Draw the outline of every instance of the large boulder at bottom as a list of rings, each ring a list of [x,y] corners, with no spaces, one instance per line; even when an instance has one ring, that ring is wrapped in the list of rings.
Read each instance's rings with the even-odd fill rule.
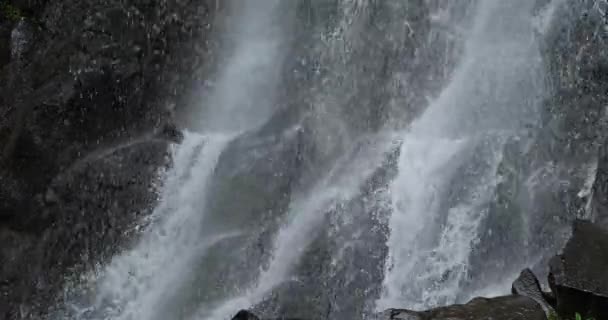
[[[543,292],[540,283],[534,273],[529,269],[527,268],[522,271],[517,279],[512,283],[512,294],[524,296],[528,297],[532,299],[542,306],[548,317],[553,314],[555,314],[554,306],[555,302],[554,296],[550,293]]]
[[[246,310],[241,310],[231,319],[234,320],[261,320],[261,319],[251,312]],[[272,320],[302,320],[304,319],[290,318],[276,318]]]
[[[402,309],[390,309],[378,315],[375,319],[380,320],[546,320],[547,318],[542,306],[532,299],[525,296],[514,295],[494,298],[476,298],[464,305],[455,305],[433,309],[427,311],[419,312]],[[251,312],[246,310],[240,310],[231,320],[271,320],[269,319],[262,319]],[[273,320],[297,320],[303,318],[286,318],[280,317]]]
[[[241,310],[231,319],[234,320],[259,320],[259,318],[255,315],[252,313],[246,310]]]
[[[573,319],[577,312],[585,318],[608,319],[608,230],[590,222],[582,221],[576,221],[573,228],[573,235],[566,245],[562,254],[554,257],[550,263],[549,283],[557,301],[557,311],[562,319]]]
[[[434,309],[422,312],[398,309],[390,309],[384,312],[380,319],[385,320],[437,320],[441,319],[450,320],[533,320],[546,320],[545,313],[540,305],[532,299],[524,296],[514,295],[487,299],[489,298],[476,298],[464,305],[456,305]]]

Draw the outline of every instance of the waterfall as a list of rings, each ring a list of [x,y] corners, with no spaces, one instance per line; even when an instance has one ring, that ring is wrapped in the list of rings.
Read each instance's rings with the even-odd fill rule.
[[[214,71],[209,74],[198,109],[187,114],[191,127],[181,144],[173,147],[173,162],[154,212],[141,223],[141,237],[89,276],[92,283],[67,300],[67,314],[78,320],[230,319],[240,308],[251,308],[264,317],[275,318],[280,316],[327,319],[367,319],[380,310],[393,307],[421,309],[463,301],[476,292],[505,293],[509,288],[502,284],[530,261],[514,259],[501,273],[472,263],[484,246],[481,236],[494,232],[489,228],[501,190],[508,147],[515,142],[525,146],[541,118],[539,107],[546,95],[545,73],[538,38],[548,27],[551,9],[540,22],[534,17],[535,3],[530,0],[487,0],[453,3],[431,0],[389,1],[335,0],[252,0],[226,2],[215,36],[222,44]],[[528,217],[514,213],[511,218],[526,225]],[[523,207],[528,204],[513,196],[513,200]]]
[[[543,74],[540,53],[532,27],[532,1],[481,1],[478,6],[472,31],[468,34],[463,55],[449,83],[438,97],[428,108],[403,134],[397,177],[392,184],[392,214],[390,221],[389,255],[384,282],[384,293],[378,304],[379,309],[404,306],[419,309],[454,303],[461,293],[462,283],[468,273],[468,261],[478,236],[481,221],[487,213],[486,204],[491,201],[497,182],[497,168],[502,159],[503,144],[509,136],[517,136],[526,125],[532,125],[538,118],[538,106],[543,96]],[[475,171],[473,179],[464,179],[458,172],[464,170],[464,163],[475,163]],[[460,189],[457,200],[450,203],[449,198],[455,186]]]
[[[219,41],[224,42],[228,49],[223,51],[220,59],[219,74],[216,79],[211,80],[211,89],[205,93],[205,102],[198,113],[195,125],[203,130],[234,131],[242,131],[256,127],[265,122],[273,111],[275,90],[279,80],[283,52],[281,50],[285,29],[278,23],[280,15],[290,16],[285,14],[280,1],[276,0],[265,0],[256,2],[235,2],[227,1],[230,13],[236,23],[223,26]]]
[[[179,296],[193,271],[193,266],[206,255],[208,249],[227,239],[232,239],[239,236],[239,232],[228,232],[217,234],[206,234],[204,229],[210,225],[206,211],[209,189],[212,183],[216,169],[226,148],[239,135],[262,124],[272,113],[274,105],[273,101],[283,54],[280,50],[283,29],[275,23],[275,17],[279,14],[280,0],[262,0],[241,5],[237,3],[230,4],[231,13],[239,23],[225,27],[225,35],[221,38],[225,45],[223,63],[212,86],[198,110],[193,115],[199,119],[191,121],[198,132],[186,132],[180,145],[174,147],[172,168],[167,175],[159,203],[151,215],[139,224],[146,230],[135,246],[117,255],[105,266],[89,275],[91,285],[75,294],[76,298],[68,299],[65,313],[56,318],[71,317],[84,320],[111,319],[121,320],[183,318],[188,311],[180,310],[180,302],[173,301],[170,297]]]
[[[187,271],[192,260],[214,242],[220,239],[200,239],[200,234],[204,216],[199,209],[204,206],[204,194],[220,153],[231,138],[227,136],[205,136],[194,134],[188,134],[175,154],[175,168],[166,182],[165,193],[161,202],[152,215],[149,229],[136,247],[116,257],[105,269],[99,282],[94,307],[85,310],[83,319],[156,319],[159,307],[163,306],[165,295],[174,293],[179,287],[181,274]]]
[[[314,239],[315,229],[319,228],[332,208],[340,207],[343,203],[353,198],[365,180],[369,178],[380,164],[392,145],[389,139],[377,141],[376,145],[362,152],[358,150],[352,150],[340,159],[330,171],[327,176],[314,186],[308,194],[296,196],[290,205],[287,221],[278,232],[273,242],[273,254],[268,266],[262,270],[255,284],[243,294],[223,302],[211,312],[201,309],[198,318],[215,320],[231,318],[235,309],[246,308],[261,302],[279,285],[290,278],[291,273]],[[354,155],[359,159],[353,161]]]

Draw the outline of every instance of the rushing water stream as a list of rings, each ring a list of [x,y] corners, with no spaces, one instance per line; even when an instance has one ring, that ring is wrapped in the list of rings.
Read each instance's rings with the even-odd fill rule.
[[[473,30],[469,32],[462,60],[456,69],[451,81],[420,118],[414,121],[404,134],[399,163],[399,173],[392,185],[393,211],[390,224],[392,233],[389,242],[390,262],[384,278],[386,291],[380,305],[385,308],[397,305],[405,299],[411,301],[416,308],[455,302],[462,280],[467,274],[468,259],[485,211],[484,206],[492,198],[497,180],[497,168],[501,160],[502,145],[507,137],[517,135],[524,123],[534,124],[543,92],[543,76],[540,52],[534,38],[531,13],[534,2],[523,0],[519,1],[482,1],[477,8]],[[465,189],[456,203],[445,204],[456,171],[472,161],[477,161],[477,177],[459,182],[458,188]],[[483,151],[483,156],[474,159],[470,154]],[[484,144],[479,151],[474,144]],[[424,233],[434,233],[430,237]]]
[[[508,141],[524,139],[539,122],[539,106],[546,94],[545,73],[539,46],[540,29],[537,4],[529,0],[499,0],[465,1],[449,4],[432,1],[301,1],[255,0],[240,6],[231,1],[231,17],[215,36],[227,43],[217,74],[198,112],[193,115],[197,132],[186,133],[183,143],[175,147],[172,168],[167,175],[160,201],[137,242],[90,276],[92,284],[68,303],[69,314],[80,320],[228,319],[241,308],[254,308],[262,314],[334,319],[360,319],[389,307],[425,308],[463,301],[478,290],[500,294],[509,290],[501,281],[508,281],[517,269],[535,261],[514,261],[500,275],[470,263],[477,253],[485,224],[490,220],[502,177],[499,173]],[[547,2],[542,12],[551,12],[556,2]],[[293,100],[306,107],[291,111]]]

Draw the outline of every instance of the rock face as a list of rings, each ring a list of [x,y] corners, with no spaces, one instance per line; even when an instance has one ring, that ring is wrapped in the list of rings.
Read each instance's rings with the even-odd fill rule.
[[[180,137],[172,124],[175,112],[183,107],[184,96],[204,61],[207,42],[187,40],[194,38],[203,39],[209,30],[209,20],[215,1],[197,0],[143,1],[8,0],[0,3],[0,259],[0,319],[37,318],[38,311],[53,303],[50,298],[61,286],[66,270],[103,260],[113,254],[129,233],[134,220],[149,209],[156,199],[156,185],[161,169],[168,164],[167,146]]]
[[[386,311],[384,319],[389,320],[425,320],[444,319],[457,320],[474,319],[513,320],[545,320],[546,316],[541,307],[533,300],[527,297],[514,295],[489,299],[483,298],[476,298],[464,305],[457,305],[435,309],[423,312],[416,312],[405,310],[399,310],[395,309]]]
[[[556,297],[558,314],[565,319],[574,318],[575,313],[579,313],[585,318],[604,319],[608,318],[608,264],[608,231],[598,226],[588,222],[578,221],[574,226],[573,236],[567,244],[562,254],[554,258],[550,264],[549,283]]]
[[[240,310],[232,319],[233,320],[259,320],[259,318],[252,313],[248,311],[244,310]]]
[[[496,320],[546,320],[545,314],[541,306],[532,299],[524,296],[513,295],[489,299],[483,298],[477,298],[464,305],[456,305],[419,312],[401,309],[389,309],[377,317],[378,320],[437,320],[441,319],[460,320],[468,320],[472,319],[479,320],[489,319]],[[232,320],[259,320],[259,318],[249,311],[241,310]],[[291,319],[296,320],[295,318],[278,318],[277,320],[282,319],[287,320]]]
[[[549,316],[555,312],[551,304],[554,304],[554,298],[548,294],[543,292],[541,288],[540,284],[538,280],[534,274],[530,269],[524,269],[521,273],[519,277],[515,280],[512,286],[512,293],[515,294],[528,297],[532,299],[542,306],[545,313]]]
[[[234,320],[261,320],[257,316],[250,312],[245,310],[241,310],[231,319]],[[272,320],[300,320],[302,319],[290,318],[279,318],[275,319]]]

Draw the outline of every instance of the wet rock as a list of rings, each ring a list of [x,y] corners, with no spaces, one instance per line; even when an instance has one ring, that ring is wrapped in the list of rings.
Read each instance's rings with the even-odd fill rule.
[[[233,140],[221,154],[207,193],[204,197],[206,201],[205,206],[206,223],[203,227],[202,234],[209,236],[238,232],[239,236],[210,248],[207,253],[206,259],[217,262],[201,264],[204,276],[202,280],[206,286],[227,287],[235,287],[251,281],[257,275],[251,271],[263,262],[273,251],[265,249],[272,245],[273,235],[280,226],[281,218],[287,211],[292,192],[297,185],[301,174],[300,165],[301,135],[298,131],[287,129],[273,132],[249,132]],[[252,221],[256,221],[257,228],[251,225]],[[214,259],[215,254],[223,258]],[[239,201],[234,201],[237,194]],[[243,241],[252,238],[256,240]]]
[[[10,43],[11,23],[5,20],[0,22],[0,70],[8,63],[10,59]],[[2,101],[1,99],[0,97],[0,101]]]
[[[561,255],[554,257],[550,263],[549,283],[556,297],[557,303],[556,310],[563,319],[573,319],[576,312],[587,318],[604,319],[608,318],[608,269],[608,231],[589,222],[577,221],[574,225],[572,238],[568,242]]]
[[[410,311],[412,310],[396,309],[391,309],[384,312],[383,315],[385,319],[389,319],[410,320],[423,320],[422,314],[420,312]]]
[[[296,318],[285,318],[265,319],[261,319],[251,312],[246,310],[241,310],[231,319],[234,320],[302,320],[304,319]]]
[[[16,24],[11,33],[11,40],[10,44],[11,52],[11,60],[15,60],[22,59],[28,52],[33,44],[32,42],[34,33],[30,24],[27,20],[20,19]]]
[[[211,219],[218,219],[216,226],[225,225],[227,229],[238,229],[248,224],[253,220],[268,218],[275,218],[283,212],[289,200],[292,188],[297,182],[300,174],[299,165],[301,134],[296,126],[272,133],[256,132],[248,133],[232,141],[220,157],[214,174],[217,178],[213,179],[212,194],[209,198],[209,203]],[[234,193],[239,195],[239,202],[234,201]],[[210,230],[210,232],[216,232],[221,230]]]
[[[31,235],[20,233],[4,228],[0,228],[0,259],[0,273],[2,276],[0,279],[0,311],[9,309],[10,305],[13,301],[14,283],[22,278],[22,274],[32,272],[35,266],[27,259],[35,248],[35,238]]]
[[[385,226],[390,212],[386,209],[387,193],[387,185],[396,172],[396,161],[399,155],[399,148],[397,144],[382,156],[382,163],[360,186],[357,195],[319,213],[325,215],[320,227],[307,234],[311,241],[294,268],[292,280],[286,281],[274,289],[272,293],[252,309],[257,314],[266,318],[281,315],[288,315],[308,319],[366,319],[375,313],[375,306],[373,302],[381,293],[387,250],[383,247],[379,248],[376,244],[385,243],[388,232]],[[369,154],[383,154],[379,150],[370,147],[371,142],[362,139],[353,150],[345,153],[345,159],[368,158]],[[354,172],[358,169],[348,168],[343,172]],[[376,167],[376,161],[374,165],[365,165],[361,167]]]
[[[174,125],[176,113],[184,109],[184,99],[206,58],[207,42],[213,0],[172,0],[157,2],[138,0],[115,1],[43,0],[0,0],[0,6],[20,15],[8,20],[0,11],[0,227],[13,237],[35,245],[31,249],[14,252],[15,259],[1,260],[0,283],[8,298],[0,297],[0,319],[12,319],[25,316],[32,318],[52,302],[53,291],[60,288],[67,270],[82,268],[87,264],[107,258],[129,237],[132,221],[152,208],[157,196],[154,186],[159,172],[167,164],[167,143],[181,140],[180,128]],[[32,270],[15,274],[8,271],[21,268],[20,261],[27,261]],[[0,241],[0,255],[13,249],[9,246],[15,242]]]
[[[182,131],[181,131],[173,124],[169,123],[164,126],[161,129],[157,134],[158,138],[160,139],[164,139],[177,143],[181,143],[184,137]]]
[[[87,155],[64,170],[52,180],[44,194],[38,194],[25,209],[37,212],[37,215],[23,214],[9,221],[11,226],[8,233],[13,235],[12,242],[1,242],[0,252],[4,252],[14,244],[29,239],[31,246],[11,254],[12,259],[2,260],[7,263],[0,271],[8,293],[7,307],[0,305],[0,311],[5,312],[20,305],[32,310],[44,307],[65,277],[65,269],[68,265],[73,272],[85,271],[98,261],[105,261],[118,251],[124,240],[136,232],[133,223],[151,210],[150,204],[156,201],[161,168],[167,166],[168,160],[167,148],[168,142],[160,140],[152,140],[120,145]],[[16,273],[9,273],[16,268],[27,271]],[[33,310],[30,318],[37,318]]]
[[[252,313],[248,311],[244,310],[240,310],[232,319],[233,320],[259,320],[259,318]]]
[[[549,294],[542,291],[540,284],[538,280],[534,274],[530,269],[524,269],[519,276],[512,285],[512,293],[514,294],[528,297],[532,299],[542,306],[545,313],[549,316],[555,313],[552,304],[555,304],[554,298]]]
[[[589,203],[589,218],[606,229],[608,229],[608,140],[600,149],[595,173],[591,176],[593,179],[593,183],[589,196],[591,197]]]
[[[467,320],[471,319],[482,320],[546,320],[545,314],[541,306],[533,300],[523,296],[513,295],[488,299],[486,298],[476,298],[464,305],[456,305],[434,309],[422,312],[418,312],[397,309],[387,310],[383,315],[383,320],[448,320]]]

